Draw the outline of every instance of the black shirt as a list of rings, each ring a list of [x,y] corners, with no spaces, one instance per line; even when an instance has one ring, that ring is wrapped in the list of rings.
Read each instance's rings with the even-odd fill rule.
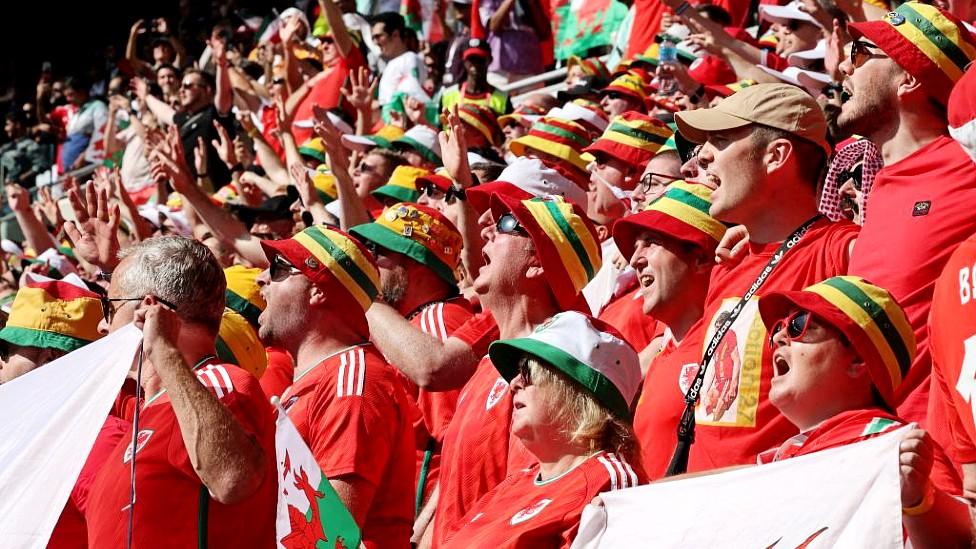
[[[234,118],[231,114],[221,115],[212,104],[204,109],[192,114],[185,112],[176,112],[173,119],[179,130],[187,164],[194,176],[198,175],[195,167],[194,152],[197,146],[197,138],[202,136],[207,150],[208,165],[207,173],[216,190],[232,181],[230,170],[219,157],[217,151],[211,144],[212,140],[219,140],[219,135],[213,125],[214,120],[220,123],[228,132],[231,139],[236,135]]]

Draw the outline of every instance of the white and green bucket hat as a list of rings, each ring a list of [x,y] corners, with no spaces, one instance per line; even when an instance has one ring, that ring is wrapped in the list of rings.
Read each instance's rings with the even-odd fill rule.
[[[555,315],[540,325],[527,337],[496,341],[489,346],[489,355],[496,368],[506,380],[510,381],[517,375],[519,361],[523,355],[529,355],[566,375],[579,384],[618,417],[628,420],[632,419],[631,406],[641,384],[642,379],[637,352],[610,326],[599,320],[575,311],[567,311]]]

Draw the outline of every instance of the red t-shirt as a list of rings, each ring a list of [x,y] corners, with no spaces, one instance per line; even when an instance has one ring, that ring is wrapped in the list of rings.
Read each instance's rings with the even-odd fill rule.
[[[440,463],[440,444],[443,439],[444,433],[454,414],[461,389],[439,392],[431,392],[419,388],[398,370],[398,377],[401,381],[412,404],[418,412],[414,422],[414,430],[417,435],[416,442],[417,461],[416,466],[416,487],[424,483],[424,502],[428,498],[439,477]],[[456,297],[445,301],[429,303],[416,312],[410,319],[410,323],[425,333],[444,341],[451,335],[473,315],[468,301],[462,297]],[[426,455],[431,448],[430,457]],[[427,463],[424,469],[425,458]]]
[[[696,413],[696,438],[689,457],[688,472],[755,462],[756,454],[796,434],[796,430],[767,399],[773,368],[767,342],[768,337],[757,307],[758,297],[773,290],[799,290],[830,277],[847,273],[849,244],[857,237],[858,227],[846,221],[835,223],[821,218],[774,269],[755,297],[746,304],[721,345],[706,373]],[[666,467],[673,453],[677,424],[684,407],[684,394],[697,372],[698,363],[722,313],[733,308],[782,243],[751,244],[741,263],[731,270],[718,266],[712,273],[702,321],[692,328],[675,350],[651,364],[642,394],[644,410],[638,409],[638,415],[652,414],[654,418],[640,417],[638,425],[643,447],[651,447],[655,457],[645,458],[646,463]],[[648,465],[648,474],[653,480],[665,471]]]
[[[452,532],[462,524],[460,520],[479,499],[504,480],[511,473],[519,470],[536,461],[510,432],[513,405],[509,386],[486,355],[479,364],[475,373],[462,390],[454,416],[444,435],[442,451],[439,498],[434,519],[434,547],[441,545]]]
[[[778,446],[761,453],[757,458],[758,463],[763,464],[799,456],[846,445],[872,438],[905,425],[903,420],[880,409],[869,409],[851,410],[839,413],[808,432],[795,435]],[[961,480],[942,448],[936,444],[934,455],[934,462],[930,478],[939,489],[953,495],[962,495]]]
[[[123,438],[127,430],[126,422],[115,416],[109,415],[96,437],[92,448],[59,519],[55,526],[48,543],[48,549],[87,548],[87,527],[84,516],[92,483],[110,454]]]
[[[276,396],[280,397],[293,382],[294,374],[294,363],[290,354],[285,350],[273,347],[267,347],[268,365],[264,373],[259,380],[261,387],[268,399]]]
[[[646,478],[623,458],[613,453],[599,452],[563,475],[540,483],[538,465],[514,473],[483,497],[464,518],[460,529],[445,542],[444,548],[500,547],[513,548],[569,548],[577,534],[583,508],[595,497],[601,493],[622,488],[633,487],[646,482]]]
[[[662,334],[665,326],[643,312],[643,297],[639,286],[633,290],[624,294],[613,300],[603,308],[598,317],[618,330],[626,341],[638,352],[642,350],[656,337]]]
[[[470,347],[476,355],[487,355],[489,345],[500,337],[499,330],[496,322],[490,311],[486,310],[475,314],[451,335],[461,340]]]
[[[414,439],[409,416],[409,405],[393,370],[372,344],[365,344],[336,353],[302,373],[281,397],[282,406],[311,450],[326,477],[334,478],[352,474],[371,484],[376,490],[362,528],[363,542],[367,548],[408,546],[413,522]]]
[[[929,400],[929,429],[935,439],[944,441],[953,459],[959,463],[976,463],[976,425],[973,420],[976,415],[976,392],[976,235],[973,235],[959,247],[949,260],[935,286],[929,325],[932,359],[931,393]]]
[[[358,48],[352,47],[348,57],[344,58],[340,56],[332,67],[327,69],[328,75],[312,88],[296,109],[294,117],[295,121],[314,120],[312,107],[316,105],[326,109],[331,109],[339,106],[343,91],[342,89],[350,72],[366,65],[361,53]],[[292,127],[296,142],[300,144],[314,136],[314,131],[310,128]]]
[[[897,414],[908,421],[917,421],[927,428],[928,382],[931,365],[928,343],[927,321],[935,282],[955,248],[976,231],[976,166],[957,142],[944,135],[906,158],[879,171],[873,183],[869,197],[869,214],[854,249],[849,272],[888,290],[904,308],[913,327],[918,347],[916,358],[898,393],[901,403]]]
[[[254,494],[238,503],[225,505],[210,498],[191,464],[176,416],[166,393],[149,400],[140,414],[140,431],[137,439],[136,490],[133,547],[159,547],[162,539],[170,547],[197,547],[202,502],[207,505],[207,538],[209,547],[236,547],[274,546],[277,489],[274,441],[275,427],[270,407],[256,379],[244,370],[229,364],[209,363],[196,369],[197,378],[212,391],[243,428],[257,440],[268,457],[264,481]],[[126,546],[130,493],[130,469],[132,429],[130,424],[123,439],[110,454],[92,486],[86,516],[88,523],[88,545],[93,548]]]

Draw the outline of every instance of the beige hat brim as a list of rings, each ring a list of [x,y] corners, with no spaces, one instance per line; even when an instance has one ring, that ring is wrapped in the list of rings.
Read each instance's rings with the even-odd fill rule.
[[[675,121],[681,135],[692,142],[700,144],[706,141],[707,133],[734,129],[746,126],[754,122],[720,111],[716,107],[708,109],[699,109],[675,113]]]

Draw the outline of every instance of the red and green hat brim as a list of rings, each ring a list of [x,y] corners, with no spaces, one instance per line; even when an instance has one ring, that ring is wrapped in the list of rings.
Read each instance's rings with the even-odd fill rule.
[[[375,222],[371,222],[351,227],[349,233],[362,240],[367,240],[387,249],[407,256],[421,264],[426,266],[436,273],[440,278],[453,285],[457,283],[457,278],[455,272],[435,255],[432,251],[416,241],[401,235]]]
[[[301,155],[309,157],[314,159],[321,163],[326,163],[326,156],[325,152],[314,148],[302,146],[303,147],[298,147],[298,151]]]

